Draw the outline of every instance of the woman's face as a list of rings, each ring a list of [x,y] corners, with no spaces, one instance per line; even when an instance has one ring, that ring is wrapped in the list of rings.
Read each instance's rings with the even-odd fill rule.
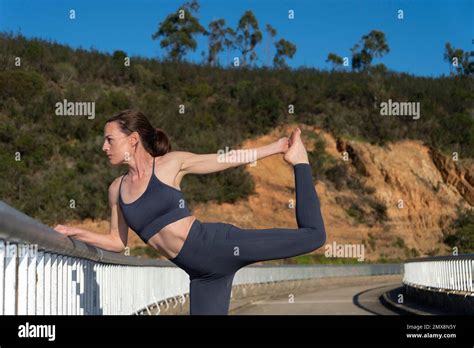
[[[125,161],[128,160],[130,148],[129,137],[120,130],[120,125],[116,122],[110,122],[105,124],[104,131],[104,143],[102,149],[106,154],[109,160],[112,165],[117,165],[121,164]]]

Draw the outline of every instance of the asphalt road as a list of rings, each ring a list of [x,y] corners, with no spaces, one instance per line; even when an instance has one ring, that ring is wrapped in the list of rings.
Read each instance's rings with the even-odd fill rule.
[[[311,315],[400,315],[389,309],[382,304],[379,298],[383,293],[392,289],[399,287],[402,283],[393,281],[373,282],[364,285],[358,284],[352,284],[322,286],[319,290],[306,293],[297,293],[254,301],[240,308],[234,310],[230,315],[302,315],[306,314]]]

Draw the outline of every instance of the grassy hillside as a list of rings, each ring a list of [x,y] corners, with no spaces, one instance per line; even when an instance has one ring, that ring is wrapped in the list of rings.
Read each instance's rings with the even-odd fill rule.
[[[362,139],[379,144],[403,138],[420,139],[447,153],[458,152],[461,158],[474,157],[473,80],[468,77],[423,78],[390,72],[378,66],[367,72],[334,72],[302,68],[297,70],[273,69],[227,69],[184,63],[174,63],[132,57],[130,67],[123,66],[125,52],[116,52],[112,55],[72,48],[53,43],[2,33],[0,37],[0,172],[2,179],[0,197],[9,204],[48,224],[74,218],[108,218],[107,186],[126,168],[111,168],[101,150],[104,120],[124,108],[140,109],[148,115],[154,126],[163,128],[171,137],[173,150],[184,150],[199,153],[210,153],[226,147],[237,148],[240,142],[252,136],[263,134],[283,123],[296,122],[319,126],[337,136]],[[253,192],[254,184],[242,168],[204,176],[190,176],[183,179],[182,187],[190,204],[212,200],[233,202]],[[421,102],[421,117],[417,120],[405,117],[381,116],[378,103],[389,100]],[[72,101],[92,101],[96,103],[95,118],[55,115],[55,103],[65,99]],[[295,114],[288,113],[289,104],[295,105]],[[15,57],[21,57],[21,67],[15,66]],[[185,104],[185,113],[180,115],[178,107]]]

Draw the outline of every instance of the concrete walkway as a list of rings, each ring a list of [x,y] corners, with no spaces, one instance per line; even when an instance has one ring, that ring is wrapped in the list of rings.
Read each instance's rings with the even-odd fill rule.
[[[307,314],[312,315],[398,315],[398,313],[387,308],[380,302],[380,296],[385,292],[400,286],[402,284],[396,279],[387,279],[380,281],[375,280],[364,284],[351,284],[349,278],[347,284],[335,284],[322,285],[320,289],[309,292],[296,291],[292,293],[253,301],[245,305],[230,312],[231,315],[303,315]]]

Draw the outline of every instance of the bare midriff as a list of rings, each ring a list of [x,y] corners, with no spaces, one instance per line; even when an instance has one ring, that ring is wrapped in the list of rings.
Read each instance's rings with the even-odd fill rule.
[[[197,218],[193,216],[188,216],[167,225],[150,238],[147,243],[165,257],[169,259],[175,258],[180,251],[189,233],[192,224]]]

